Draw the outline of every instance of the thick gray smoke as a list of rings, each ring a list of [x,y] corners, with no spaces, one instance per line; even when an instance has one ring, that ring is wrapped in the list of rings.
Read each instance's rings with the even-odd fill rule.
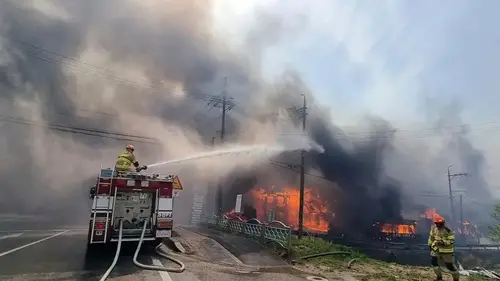
[[[0,108],[2,117],[0,143],[3,152],[0,173],[2,180],[1,209],[5,212],[46,212],[68,208],[64,213],[70,216],[77,215],[71,209],[79,209],[84,218],[87,211],[87,189],[100,165],[111,166],[117,154],[130,141],[136,146],[139,159],[145,164],[189,156],[194,153],[209,149],[212,137],[217,135],[220,127],[220,108],[210,108],[221,101],[223,89],[231,96],[230,104],[235,107],[227,121],[227,141],[250,144],[274,142],[280,126],[280,108],[288,105],[277,105],[278,99],[265,100],[270,88],[263,84],[256,68],[258,52],[233,50],[212,29],[212,1],[105,1],[55,1],[3,1],[0,5]],[[242,159],[220,159],[198,161],[194,167],[189,165],[170,166],[157,172],[178,173],[186,186],[203,188],[226,174]],[[253,39],[266,38],[267,29],[261,27],[251,32]],[[104,132],[124,132],[127,136],[110,134]],[[67,128],[90,128],[91,132]],[[261,48],[265,48],[268,40],[262,40]]]
[[[133,141],[143,162],[163,160],[167,157],[179,157],[204,148],[215,133],[219,115],[216,109],[209,113],[206,106],[212,95],[219,96],[223,88],[223,78],[227,76],[237,87],[229,85],[227,90],[241,104],[257,89],[253,85],[258,83],[249,79],[252,66],[243,62],[229,50],[225,50],[221,40],[210,32],[210,1],[154,1],[144,5],[139,1],[24,1],[3,1],[0,5],[0,20],[1,114],[5,118],[1,128],[2,162],[0,171],[2,180],[2,208],[13,212],[42,210],[52,206],[60,207],[62,201],[74,206],[87,202],[83,194],[75,191],[84,188],[81,181],[96,172],[100,164],[109,165],[130,137],[107,138],[49,130],[46,124],[103,130],[159,139],[160,145],[151,145]],[[60,200],[66,196],[72,196],[70,200]]]
[[[132,139],[140,160],[145,164],[186,156],[207,149],[220,127],[220,109],[207,106],[219,100],[224,89],[231,96],[235,106],[227,120],[227,141],[249,144],[274,141],[277,133],[289,127],[287,108],[301,104],[300,93],[306,93],[309,98],[311,113],[309,126],[311,134],[326,150],[324,155],[312,155],[312,161],[328,180],[336,183],[345,199],[340,209],[349,211],[341,218],[342,224],[368,224],[369,220],[399,218],[402,213],[405,187],[415,185],[412,176],[419,170],[426,176],[420,179],[418,190],[429,188],[435,176],[412,164],[394,177],[388,177],[406,159],[414,157],[416,150],[411,149],[408,157],[403,157],[386,133],[390,125],[369,130],[386,132],[372,136],[369,143],[354,145],[346,138],[338,136],[338,129],[334,130],[327,114],[313,102],[312,95],[296,73],[285,73],[275,86],[266,83],[260,73],[260,52],[287,32],[278,18],[266,12],[265,19],[247,36],[250,48],[234,50],[226,44],[226,39],[213,32],[212,1],[179,0],[161,1],[118,0],[54,1],[12,1],[0,2],[0,148],[2,160],[0,164],[1,191],[0,204],[2,212],[44,212],[64,210],[67,216],[86,215],[87,187],[100,165],[111,165],[117,153]],[[185,186],[204,188],[220,179],[214,175],[231,167],[234,161],[217,160],[197,162],[196,166],[169,167],[180,174]],[[478,162],[471,169],[481,169],[479,156],[463,153],[460,160],[467,163]],[[94,132],[72,132],[53,130],[55,125],[92,129]],[[456,147],[461,151],[474,149],[463,139]],[[370,218],[358,216],[368,206],[373,207]],[[130,136],[106,135],[97,131],[125,132]],[[251,181],[247,181],[239,186],[249,186]],[[280,177],[280,172],[275,172],[273,178]],[[152,138],[140,140],[137,136]]]

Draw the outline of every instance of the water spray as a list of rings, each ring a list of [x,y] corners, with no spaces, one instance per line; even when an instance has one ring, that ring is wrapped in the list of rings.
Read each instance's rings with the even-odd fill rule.
[[[314,150],[323,153],[324,151],[323,147],[322,147],[305,136],[299,135],[292,138],[281,139],[281,143],[269,146],[270,145],[258,145],[236,146],[212,151],[202,152],[196,155],[183,158],[151,164],[146,166],[152,167],[170,164],[178,164],[178,163],[196,160],[233,155],[265,155],[269,157],[275,156],[285,151],[306,150]]]

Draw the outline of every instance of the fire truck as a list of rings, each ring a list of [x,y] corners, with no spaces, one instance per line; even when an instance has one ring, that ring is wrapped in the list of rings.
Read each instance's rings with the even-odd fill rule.
[[[90,196],[92,203],[89,226],[87,251],[91,251],[97,245],[118,242],[141,241],[159,244],[163,238],[171,237],[173,224],[173,203],[176,193],[183,188],[178,178],[172,175],[162,176],[158,174],[152,174],[148,175],[140,173],[141,168],[136,172],[122,172],[118,173],[111,168],[101,168],[96,184],[90,189]],[[144,166],[142,170],[148,168]]]

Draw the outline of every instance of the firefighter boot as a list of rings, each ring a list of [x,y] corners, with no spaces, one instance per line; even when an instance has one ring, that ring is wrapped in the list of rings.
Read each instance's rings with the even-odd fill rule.
[[[459,276],[460,276],[458,271],[455,271],[451,273],[452,277],[453,277],[453,281],[459,281]]]
[[[437,267],[433,267],[433,270],[436,276],[436,280],[435,278],[436,281],[441,281],[443,280],[442,275],[442,271],[440,267],[438,265]]]

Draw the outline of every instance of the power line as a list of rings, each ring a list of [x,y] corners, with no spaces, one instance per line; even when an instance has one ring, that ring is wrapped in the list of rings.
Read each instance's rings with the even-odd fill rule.
[[[59,125],[39,123],[32,121],[24,119],[18,119],[2,116],[0,116],[0,121],[5,122],[18,124],[31,126],[48,128],[48,129],[75,134],[79,134],[98,137],[118,140],[131,141],[141,143],[157,144],[159,143],[157,139],[126,134],[114,132],[110,132],[101,130],[97,130],[82,128]]]
[[[158,83],[149,83],[154,86],[148,86],[135,81],[114,75],[111,70],[104,67],[88,63],[81,60],[57,53],[40,46],[15,38],[10,38],[0,35],[0,37],[15,41],[39,51],[40,52],[26,51],[25,54],[41,61],[52,63],[63,64],[71,69],[110,80],[114,80],[116,83],[146,90],[164,90]],[[206,94],[193,94],[188,92],[184,92],[185,96],[196,99],[209,100],[214,96]],[[95,68],[104,70],[107,72],[97,71],[94,69],[81,67],[82,64]],[[48,53],[57,58],[44,56],[40,54],[42,52]],[[173,95],[175,93],[167,93],[162,94]]]
[[[165,90],[157,83],[149,83],[151,86],[144,85],[139,82],[123,78],[115,75],[111,69],[95,64],[89,63],[73,57],[55,52],[46,48],[15,37],[7,37],[1,34],[0,37],[17,42],[37,51],[26,51],[26,54],[38,60],[50,63],[63,64],[74,70],[106,79],[112,80],[118,84],[129,86],[145,90],[155,90],[153,91]],[[466,134],[472,131],[481,131],[485,132],[500,131],[500,127],[494,128],[472,128],[468,125],[450,125],[448,126],[440,126],[436,128],[429,128],[420,130],[400,129],[374,132],[379,133],[413,132],[414,134],[406,136],[375,136],[366,134],[373,134],[373,132],[354,132],[334,133],[333,135],[339,136],[338,140],[346,139],[347,140],[361,140],[365,139],[369,142],[376,140],[393,139],[411,139],[435,137],[438,130],[458,128],[465,129],[454,133],[459,135]],[[207,100],[215,107],[221,107],[226,99],[226,105],[229,110],[238,104],[233,98],[225,99],[223,95],[216,96],[207,94],[196,94],[184,92],[185,97],[201,100]],[[499,120],[475,124],[500,124]],[[56,57],[43,56],[42,53],[46,53]],[[174,93],[166,92],[165,95],[175,95]],[[221,135],[225,135],[225,130],[220,130]],[[354,137],[349,135],[366,135]],[[81,68],[82,64],[88,68]],[[223,120],[227,121],[224,115]],[[248,115],[245,111],[241,112]]]
[[[69,126],[54,124],[43,123],[39,123],[25,119],[15,118],[3,116],[0,115],[0,120],[8,122],[17,123],[27,123],[33,125],[45,127],[53,129],[60,128],[72,130],[79,130],[88,132],[93,133],[98,133],[107,134],[126,137],[136,138],[148,140],[158,140],[154,138],[128,134],[118,132],[114,132],[94,129],[85,128]]]
[[[280,162],[274,161],[269,161],[270,164],[280,168],[287,169],[291,170],[295,172],[300,173],[300,169],[299,171],[296,170],[301,168],[300,167],[300,165],[298,165],[287,163]],[[307,172],[304,172],[304,174],[310,176],[322,179],[329,182],[334,182],[323,176]]]

